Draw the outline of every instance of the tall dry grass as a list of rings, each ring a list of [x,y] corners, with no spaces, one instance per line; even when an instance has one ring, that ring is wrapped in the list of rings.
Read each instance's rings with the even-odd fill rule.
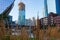
[[[40,35],[39,36],[39,40],[47,40],[51,40],[51,38],[60,39],[60,27],[52,27],[48,26],[48,28],[44,30],[43,29],[39,29],[39,30],[39,34],[38,33],[38,32],[37,30],[36,32],[37,28],[36,30],[33,31],[34,36],[36,39],[37,35],[37,34]],[[45,39],[44,38],[45,36]]]
[[[43,29],[39,29],[39,27],[35,27],[37,28],[33,27],[33,29],[32,29],[35,40],[44,40],[44,38],[47,40],[51,40],[51,38],[60,39],[60,27],[56,26],[57,27],[52,27],[48,26],[48,28],[44,30]],[[12,34],[12,29],[10,29],[8,30],[10,38],[10,40],[18,40],[16,39],[23,40],[29,40],[29,35],[27,31],[25,30],[28,30],[24,27],[21,27],[21,34],[18,36],[15,35],[14,37]],[[5,37],[6,33],[5,25],[4,24],[3,20],[0,20],[0,40],[1,40]],[[18,30],[18,26],[17,24],[16,30]]]

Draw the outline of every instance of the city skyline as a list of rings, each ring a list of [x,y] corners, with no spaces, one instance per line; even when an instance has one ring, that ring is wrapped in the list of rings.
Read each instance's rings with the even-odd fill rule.
[[[26,14],[26,19],[28,19],[34,17],[36,18],[37,16],[38,10],[39,12],[39,18],[42,18],[43,17],[44,9],[44,0],[36,0],[38,1],[31,0],[33,1],[29,0],[22,0],[22,1],[26,6],[26,12],[25,16]],[[18,20],[18,2],[19,4],[20,0],[15,0],[14,6],[11,12],[10,11],[10,15],[14,16],[13,17],[13,21]],[[48,0],[47,5],[48,3],[48,14],[50,12],[54,12],[55,14],[56,10],[55,5],[55,0]],[[36,4],[36,5],[35,6],[35,4]],[[12,15],[12,13],[13,13],[13,14]]]

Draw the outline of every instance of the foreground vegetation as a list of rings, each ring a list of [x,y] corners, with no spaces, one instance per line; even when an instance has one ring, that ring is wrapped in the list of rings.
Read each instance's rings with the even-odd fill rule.
[[[7,31],[3,22],[3,20],[0,20],[0,40],[55,40],[59,39],[60,40],[60,27],[56,26],[57,27],[52,27],[48,26],[48,28],[44,30],[43,29],[39,29],[38,27],[32,29],[32,31],[34,38],[29,38],[29,35],[24,26],[23,28],[22,26],[21,30],[21,34],[17,36],[18,35],[12,35],[12,29],[7,28],[9,29]]]
[[[24,32],[20,35],[19,36],[13,35],[15,36],[11,35],[5,35],[1,34],[4,32],[0,33],[0,40],[55,40],[60,39],[60,28],[56,27],[47,27],[49,28],[44,31],[43,29],[42,29],[37,32],[38,31],[35,31],[33,32],[34,36],[34,38],[29,38],[27,33],[25,32]],[[24,29],[24,31],[25,31],[25,30]],[[1,32],[1,31],[0,30],[0,32]]]

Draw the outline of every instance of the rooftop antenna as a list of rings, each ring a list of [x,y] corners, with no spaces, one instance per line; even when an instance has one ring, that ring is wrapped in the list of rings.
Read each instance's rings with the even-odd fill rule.
[[[37,13],[37,19],[39,19],[39,10]]]
[[[39,19],[39,12],[38,10],[37,15],[36,26],[37,28],[38,23],[37,23]]]

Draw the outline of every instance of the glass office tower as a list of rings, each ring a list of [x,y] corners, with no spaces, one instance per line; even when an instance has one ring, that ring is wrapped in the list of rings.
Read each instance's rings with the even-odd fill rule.
[[[22,25],[21,26],[25,25],[25,4],[21,2],[18,4],[19,8],[19,12],[18,21],[18,25]]]
[[[55,0],[56,4],[56,12],[59,16],[60,14],[60,0]]]
[[[46,18],[48,15],[48,9],[47,4],[47,0],[44,0],[44,4],[45,16]]]

